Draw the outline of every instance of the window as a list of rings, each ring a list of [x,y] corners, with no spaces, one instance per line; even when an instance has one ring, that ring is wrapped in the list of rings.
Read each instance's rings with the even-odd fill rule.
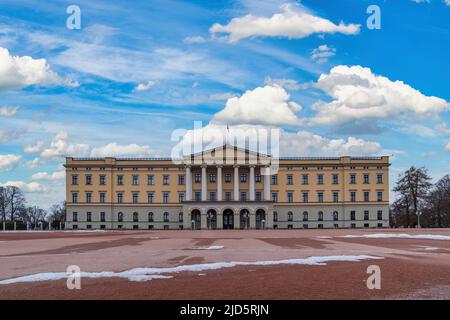
[[[100,225],[100,229],[106,229],[106,226],[104,225]]]
[[[377,219],[379,220],[383,220],[383,214],[382,210],[378,210],[377,213]]]
[[[133,230],[139,229],[139,226],[137,225],[133,225]]]
[[[92,229],[92,225],[86,225],[86,229]]]
[[[383,182],[383,175],[381,174],[377,174],[377,184],[382,184]]]
[[[92,175],[87,175],[85,176],[86,180],[86,185],[91,185],[92,183]]]
[[[163,175],[163,185],[168,185],[169,183],[169,175]]]
[[[77,212],[73,212],[72,214],[72,218],[73,222],[77,222],[78,220],[78,213]]]
[[[169,201],[169,192],[163,192],[163,203],[168,203]]]
[[[139,193],[135,192],[133,193],[132,194],[132,200],[134,204],[138,203],[139,201]]]
[[[369,174],[364,174],[364,184],[369,184]]]
[[[369,220],[369,211],[367,210],[365,211],[364,212],[364,220]]]
[[[333,174],[332,179],[333,183],[332,181],[333,184],[338,184],[339,182],[339,178],[338,174]]]
[[[370,197],[370,195],[369,191],[364,191],[364,201],[368,202]]]
[[[150,185],[154,185],[154,175],[147,175],[147,184]]]
[[[288,192],[287,195],[287,202],[292,203],[293,201],[293,194],[292,192]]]
[[[215,183],[216,181],[216,174],[211,174],[210,173],[209,178],[210,183]]]
[[[355,219],[356,221],[356,212],[355,211],[351,211],[350,214],[350,220],[354,221]]]
[[[139,176],[137,175],[133,175],[132,178],[132,185],[138,185],[139,183]]]
[[[320,211],[318,213],[318,221],[323,221],[323,213],[324,212]]]
[[[350,201],[352,202],[356,202],[356,193],[355,191],[351,191],[350,194]]]
[[[308,203],[309,201],[309,193],[307,192],[302,192],[302,200],[304,203]]]
[[[339,192],[335,191],[333,193],[333,202],[338,202],[339,200]]]
[[[271,184],[273,185],[277,185],[278,183],[278,179],[277,175],[272,175],[271,178]]]
[[[153,212],[149,212],[148,215],[148,222],[153,222],[154,220],[154,216]]]
[[[194,182],[196,183],[200,183],[201,181],[201,174],[197,173],[194,175]]]
[[[364,228],[369,228],[369,224],[367,222],[365,225],[364,223]]]
[[[351,227],[352,229],[356,228],[356,224],[355,223],[351,223]]]
[[[164,220],[164,222],[169,222],[169,213],[168,212],[164,212],[163,216]]]
[[[317,177],[317,184],[322,185],[323,183],[323,174],[318,174]]]
[[[147,193],[148,204],[149,203],[153,203],[154,201],[154,193],[152,192],[151,192]]]
[[[293,214],[290,210],[288,213],[288,221],[293,221]]]
[[[262,197],[261,198],[261,193],[260,191],[256,191],[255,194],[255,200],[257,201],[261,201]]]
[[[302,184],[304,185],[308,185],[308,174],[302,174]]]
[[[179,222],[183,222],[183,212],[179,212]]]
[[[178,178],[178,184],[180,185],[184,185],[185,183],[185,176],[183,175],[179,175]]]
[[[308,221],[308,212],[306,211],[304,212],[303,212],[302,216],[303,214],[303,221]]]
[[[78,201],[78,193],[74,192],[73,194],[72,192],[72,201],[73,203],[77,203]]]
[[[226,191],[225,194],[225,200],[227,201],[231,201],[231,192],[230,191]]]
[[[138,222],[139,221],[139,217],[138,212],[134,212],[133,215],[133,222]]]
[[[227,173],[226,175],[225,173],[225,183],[230,183],[231,181],[231,174]]]
[[[339,216],[337,211],[334,211],[333,214],[333,219],[334,221],[338,221]]]
[[[105,212],[100,212],[100,220],[101,222],[105,222],[106,221],[105,216]]]
[[[99,184],[101,185],[105,185],[106,183],[106,176],[104,175],[100,175],[99,178]]]
[[[216,192],[212,191],[210,192],[209,193],[209,197],[210,201],[214,201],[218,200],[216,198]]]
[[[197,191],[196,191],[194,195],[195,197],[195,201],[201,201],[201,192]]]
[[[354,174],[350,174],[350,184],[356,184],[356,175]]]
[[[245,183],[247,180],[247,174],[241,174],[240,177],[240,181],[241,183]]]
[[[288,185],[292,185],[293,183],[293,176],[291,175],[287,175],[287,183]]]
[[[324,201],[324,196],[323,192],[318,192],[317,195],[317,200],[319,203],[323,203]]]
[[[120,212],[118,214],[118,222],[123,222],[123,214],[124,213]]]
[[[86,201],[87,203],[91,203],[92,201],[92,193],[88,192],[87,194],[86,192]]]
[[[119,203],[123,203],[123,193],[117,193],[117,202]]]
[[[246,201],[247,199],[247,193],[245,191],[241,191],[243,192],[240,192],[240,201]]]
[[[179,201],[180,203],[184,201],[185,197],[185,193],[184,192],[180,192],[179,195]]]
[[[276,221],[274,222],[278,221],[278,212],[274,211],[273,214],[273,221]]]
[[[99,195],[100,204],[101,203],[105,203],[106,195],[104,192],[101,192]]]
[[[303,228],[306,229],[308,229],[308,224],[303,224]]]
[[[272,195],[272,201],[274,202],[278,202],[278,193],[274,192],[270,195]]]
[[[72,185],[78,185],[78,175],[72,175]]]
[[[261,181],[261,175],[260,174],[256,174],[255,177],[255,181],[256,183],[260,183]]]
[[[117,185],[123,185],[123,175],[118,175],[117,178]]]
[[[378,191],[377,194],[377,200],[378,202],[382,202],[383,200],[383,193],[382,191]]]

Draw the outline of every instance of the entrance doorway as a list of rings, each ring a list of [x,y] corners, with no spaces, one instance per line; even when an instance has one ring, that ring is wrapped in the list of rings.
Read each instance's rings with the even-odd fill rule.
[[[234,229],[234,212],[230,209],[226,209],[223,213],[223,229]]]
[[[250,214],[248,210],[246,209],[242,209],[240,212],[240,229],[247,229],[251,226],[249,225],[250,219]]]
[[[260,209],[259,208],[256,212],[256,229],[260,229],[267,228],[266,214],[264,210]]]
[[[191,228],[195,230],[200,230],[201,228],[201,214],[199,210],[197,209],[196,209],[191,212]]]
[[[216,229],[217,227],[217,212],[214,210],[212,209],[207,212],[207,228],[210,229]]]

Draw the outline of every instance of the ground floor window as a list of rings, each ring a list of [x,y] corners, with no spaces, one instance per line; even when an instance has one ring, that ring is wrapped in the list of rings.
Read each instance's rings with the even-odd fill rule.
[[[148,229],[154,229],[154,226],[152,225],[148,225]]]
[[[106,229],[106,226],[104,225],[100,225],[100,229]]]
[[[378,225],[378,228],[382,228],[383,226],[383,224],[382,223],[378,223],[377,227]]]
[[[92,225],[87,225],[86,228],[88,229],[92,229]]]
[[[334,228],[336,229],[340,227],[339,226],[338,224],[334,224]]]
[[[278,229],[278,225],[275,224],[273,228],[276,229]]]
[[[164,230],[168,230],[169,229],[169,225],[164,225]]]
[[[318,228],[321,229],[323,229],[323,224],[318,224]]]
[[[78,225],[73,225],[72,229],[73,228],[74,229],[78,229]]]
[[[183,230],[183,225],[179,225],[179,229],[182,230]]]
[[[293,229],[293,225],[291,224],[289,224],[288,227],[288,229]]]
[[[303,224],[303,228],[306,229],[308,229],[308,224]]]
[[[364,223],[364,228],[369,228],[369,224],[367,222],[365,225]]]
[[[133,229],[139,229],[138,225],[133,225]]]
[[[118,229],[122,229],[123,226],[122,225],[118,225]]]
[[[354,223],[352,223],[351,226],[351,228],[354,228],[352,229],[356,228],[356,224]]]

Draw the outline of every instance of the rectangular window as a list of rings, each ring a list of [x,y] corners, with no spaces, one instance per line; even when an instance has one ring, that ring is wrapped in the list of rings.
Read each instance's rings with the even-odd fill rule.
[[[86,180],[86,185],[91,185],[92,183],[92,175],[87,175],[85,176]]]
[[[72,185],[78,185],[78,175],[72,175]]]
[[[169,175],[163,175],[163,185],[168,185],[169,183]]]
[[[335,191],[333,193],[333,202],[339,202],[339,192]]]
[[[302,174],[302,184],[304,185],[308,185],[309,181],[308,183],[308,176],[309,178],[308,174]]]
[[[231,174],[227,173],[226,175],[225,173],[225,183],[230,183],[231,181]]]
[[[377,174],[377,184],[382,184],[383,182],[383,175],[381,174]]]
[[[256,183],[260,183],[261,181],[261,175],[260,174],[256,174],[255,177],[255,181]]]
[[[195,193],[195,200],[197,201],[201,201],[201,192],[197,191]]]
[[[77,222],[78,220],[78,213],[76,212],[74,212],[72,213],[73,217],[72,218],[73,222]]]
[[[273,185],[277,185],[278,183],[278,176],[276,175],[272,175],[271,178],[271,184]]]
[[[225,194],[225,200],[227,201],[231,201],[231,192],[230,191],[226,191]]]
[[[91,203],[92,201],[92,193],[86,193],[86,203]]]
[[[261,193],[260,191],[256,191],[255,194],[255,200],[257,201],[261,201],[262,197],[261,198]]]
[[[378,191],[377,194],[377,200],[378,202],[382,202],[383,200],[383,193],[382,191]]]
[[[324,201],[324,196],[323,192],[318,192],[317,195],[317,200],[320,204],[321,203]]]
[[[240,192],[240,201],[246,201],[247,199],[247,193],[243,191],[244,192]]]
[[[180,185],[184,185],[185,183],[185,176],[183,175],[179,175],[178,178],[178,184]]]
[[[106,198],[106,194],[103,192],[102,191],[99,195],[100,204],[101,203],[105,203]]]
[[[169,192],[163,192],[163,203],[168,203],[169,201]]]
[[[379,220],[383,220],[383,214],[382,210],[378,210],[377,213],[377,219]]]
[[[185,197],[185,193],[184,192],[180,192],[179,195],[179,201],[180,203],[184,201]]]
[[[366,202],[370,201],[370,195],[369,191],[364,191],[364,201]]]
[[[106,217],[105,212],[100,212],[100,222],[105,222],[106,220],[105,215]]]
[[[200,183],[201,181],[201,174],[197,173],[194,175],[194,182],[196,183]]]
[[[132,200],[134,204],[137,204],[139,201],[139,193],[135,192],[133,193],[132,194]]]
[[[138,185],[139,183],[139,175],[133,175],[132,178],[132,185]]]
[[[148,203],[153,203],[154,201],[154,194],[153,192],[149,192],[148,194],[147,192]]]
[[[302,202],[307,203],[309,202],[309,193],[307,192],[302,192]]]
[[[210,174],[209,177],[209,182],[211,183],[215,183],[216,181],[216,174]]]
[[[86,221],[88,222],[92,222],[92,213],[91,212],[87,212],[86,215]]]
[[[356,193],[355,191],[351,191],[350,194],[350,201],[352,202],[356,202]]]
[[[350,220],[355,221],[356,219],[356,212],[355,211],[351,211],[350,214]]]
[[[100,175],[99,178],[99,184],[101,185],[105,185],[106,183],[106,176],[104,175]]]
[[[323,183],[323,174],[318,174],[317,177],[317,184],[322,185]]]
[[[154,185],[154,175],[147,175],[147,184],[150,185]]]
[[[123,203],[123,193],[117,193],[117,202],[119,203]]]
[[[117,178],[117,185],[123,185],[123,175],[118,175]]]
[[[350,174],[350,184],[356,184],[356,174]]]
[[[292,203],[293,201],[293,194],[292,192],[288,192],[287,195],[287,202]]]
[[[241,174],[240,177],[240,182],[242,183],[246,183],[247,179],[247,174]]]
[[[293,185],[293,176],[291,175],[287,175],[287,184],[289,185]]]
[[[72,192],[72,201],[73,203],[77,203],[78,201],[78,193],[74,192],[73,194]]]
[[[211,191],[210,193],[209,191],[209,197],[210,201],[214,201],[218,200],[216,198],[216,192]]]
[[[339,182],[339,178],[338,174],[333,174],[333,179],[332,177],[333,184],[338,184]]]
[[[276,192],[272,192],[271,196],[272,194],[272,201],[274,202],[278,202],[278,193]]]
[[[364,220],[367,220],[365,221],[369,220],[369,211],[367,210],[365,211],[364,212]]]
[[[275,210],[273,213],[273,221],[276,222],[278,221],[278,214]]]
[[[364,184],[369,184],[370,180],[369,182],[369,174],[364,174]]]

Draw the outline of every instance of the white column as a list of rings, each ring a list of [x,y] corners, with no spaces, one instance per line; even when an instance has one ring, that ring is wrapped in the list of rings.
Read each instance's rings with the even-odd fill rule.
[[[222,188],[222,166],[217,166],[217,174],[216,178],[217,188],[217,199],[218,201],[222,201],[222,193],[223,195]]]
[[[250,191],[249,197],[250,201],[254,201],[255,199],[255,174],[254,172],[255,166],[250,166],[250,172],[249,193]]]
[[[265,171],[261,173],[264,175],[264,200],[269,201],[271,200],[270,193],[270,168],[266,167],[263,169]]]
[[[192,199],[192,181],[191,172],[191,168],[190,166],[186,166],[185,182],[186,188],[186,201],[191,201]]]
[[[235,165],[234,168],[234,201],[239,201],[239,182],[240,184],[239,175],[239,166]]]
[[[206,169],[206,165],[202,165],[201,170],[201,199],[202,201],[206,201],[207,199],[207,182]]]

